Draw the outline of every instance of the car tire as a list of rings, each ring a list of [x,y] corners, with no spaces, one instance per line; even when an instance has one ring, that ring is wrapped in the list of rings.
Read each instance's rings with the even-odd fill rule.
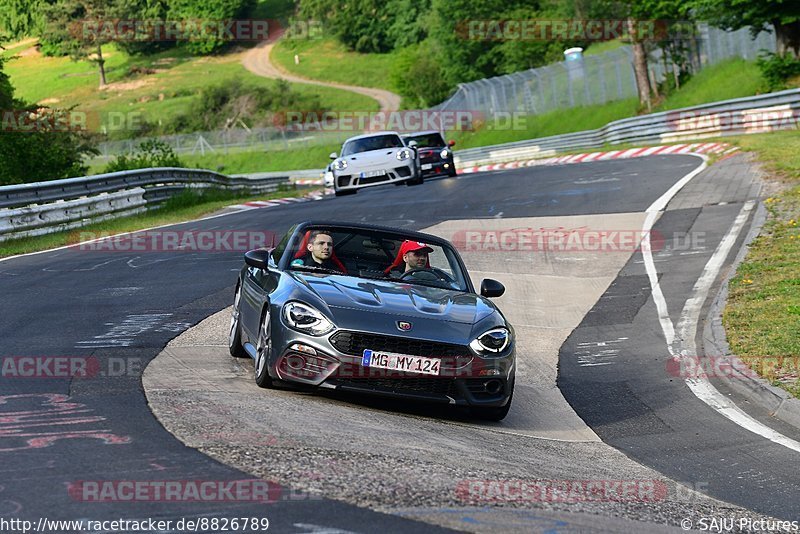
[[[231,356],[238,358],[245,358],[249,356],[242,346],[241,339],[241,312],[240,308],[241,294],[241,285],[237,285],[232,312],[229,334],[228,345]]]
[[[501,407],[472,407],[470,410],[473,416],[479,419],[487,421],[500,421],[506,417],[512,404],[513,396],[513,382],[512,384],[512,389],[507,403]]]
[[[419,177],[412,180],[405,181],[408,186],[412,186],[421,185],[424,183],[424,178],[423,176],[419,176]]]
[[[255,381],[258,386],[264,388],[273,388],[273,382],[268,370],[272,346],[271,333],[271,325],[269,304],[261,320],[256,347],[255,372]]]

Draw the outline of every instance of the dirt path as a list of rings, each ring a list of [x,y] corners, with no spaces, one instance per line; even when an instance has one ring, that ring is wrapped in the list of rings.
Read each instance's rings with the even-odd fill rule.
[[[401,96],[386,90],[347,85],[304,78],[288,72],[270,61],[270,54],[273,47],[280,38],[280,34],[275,40],[271,40],[260,44],[246,53],[242,62],[244,67],[255,74],[263,77],[283,79],[292,82],[323,86],[346,90],[367,96],[378,101],[381,111],[395,111],[400,108]]]

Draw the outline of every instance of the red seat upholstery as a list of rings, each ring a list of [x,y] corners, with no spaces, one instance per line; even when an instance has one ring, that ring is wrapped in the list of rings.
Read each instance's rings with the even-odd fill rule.
[[[294,257],[295,259],[299,259],[303,258],[308,252],[307,246],[310,236],[311,230],[306,232]],[[347,270],[344,265],[337,257],[334,249],[332,249],[331,254],[331,260],[339,269],[343,273],[347,274]]]

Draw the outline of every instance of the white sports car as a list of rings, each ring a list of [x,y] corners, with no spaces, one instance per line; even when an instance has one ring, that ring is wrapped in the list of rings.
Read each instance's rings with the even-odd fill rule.
[[[337,196],[356,193],[359,188],[389,183],[399,184],[404,182],[408,185],[418,185],[423,183],[415,141],[407,145],[397,132],[385,131],[375,133],[357,136],[347,139],[342,146],[341,154],[331,153],[334,192]]]

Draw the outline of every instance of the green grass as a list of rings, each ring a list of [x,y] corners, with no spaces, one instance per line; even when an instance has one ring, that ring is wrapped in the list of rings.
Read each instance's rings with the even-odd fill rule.
[[[760,235],[753,242],[746,258],[730,282],[728,303],[723,315],[723,322],[732,351],[765,378],[800,398],[800,260],[800,131],[788,131],[739,137],[735,141],[742,149],[754,152],[769,172],[780,179],[785,189],[764,200],[770,214]]]
[[[210,169],[227,174],[239,174],[285,170],[323,169],[330,161],[328,156],[332,152],[338,152],[341,147],[341,143],[335,144],[313,146],[306,148],[291,150],[259,151],[224,154],[217,153],[202,155],[182,155],[181,159],[190,167],[197,167]]]
[[[17,96],[31,102],[46,102],[55,107],[77,106],[78,110],[87,112],[90,117],[107,117],[109,112],[131,112],[149,122],[168,122],[178,115],[186,112],[202,88],[237,78],[256,88],[271,86],[275,81],[252,74],[241,65],[242,51],[207,57],[193,57],[177,49],[145,57],[132,57],[110,46],[104,48],[107,59],[107,77],[110,85],[105,90],[99,90],[97,68],[89,62],[74,62],[67,58],[44,58],[29,45],[19,56],[6,64],[5,71],[9,75]],[[318,95],[323,105],[332,110],[378,110],[378,103],[369,97],[342,90],[301,84],[291,84],[292,89],[303,95]],[[156,73],[128,75],[132,67],[152,69]],[[136,131],[132,132],[127,137],[137,137]]]
[[[388,74],[395,60],[395,54],[360,53],[348,51],[344,46],[332,38],[312,39],[291,39],[290,37],[280,40],[273,49],[271,56],[272,61],[286,70],[297,75],[313,79],[328,81],[351,85],[377,88],[396,91],[390,82]],[[296,65],[293,60],[295,55],[299,56],[300,62]]]
[[[515,141],[599,128],[612,121],[631,116],[635,114],[638,102],[634,100],[624,100],[601,105],[571,108],[538,115],[520,116],[517,125],[500,122],[496,124],[489,123],[474,131],[465,131],[448,133],[448,137],[457,141],[456,149],[460,149],[491,145]]]
[[[155,209],[142,214],[87,225],[78,229],[65,231],[46,235],[0,242],[0,257],[45,250],[75,243],[78,235],[83,232],[97,234],[110,235],[192,220],[218,211],[227,206],[253,200],[264,200],[305,195],[310,189],[281,191],[259,196],[242,196],[233,192],[214,190],[207,191],[202,194],[183,193],[167,201],[161,209]]]
[[[626,45],[627,44],[620,40],[610,40],[608,41],[594,42],[584,50],[584,56],[590,56],[602,54],[611,51],[616,50]]]
[[[712,102],[754,95],[759,93],[763,86],[764,81],[759,69],[754,62],[749,62],[742,59],[731,59],[701,70],[681,88],[668,96],[662,104],[656,107],[653,111],[659,111],[682,108]]]

